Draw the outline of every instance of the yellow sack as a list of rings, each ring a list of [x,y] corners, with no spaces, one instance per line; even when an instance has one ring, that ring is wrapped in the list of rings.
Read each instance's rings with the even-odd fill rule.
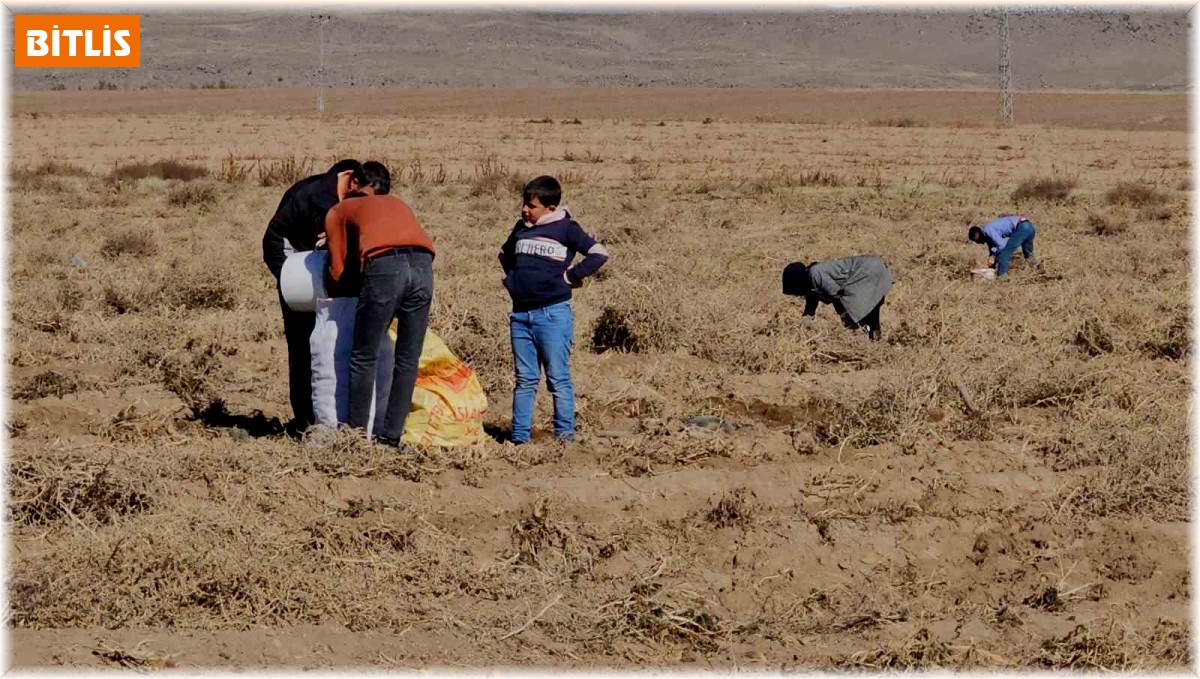
[[[454,355],[439,336],[428,329],[425,335],[411,407],[402,438],[404,442],[417,445],[447,447],[478,444],[484,441],[483,419],[487,406],[486,396],[473,370]],[[388,333],[395,339],[395,321]]]

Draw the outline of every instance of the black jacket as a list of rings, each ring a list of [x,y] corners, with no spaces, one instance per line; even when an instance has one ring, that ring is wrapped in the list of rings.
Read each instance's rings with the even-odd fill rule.
[[[324,173],[302,179],[289,188],[283,196],[274,216],[270,220],[262,241],[263,259],[273,276],[278,279],[286,257],[283,240],[287,240],[296,251],[307,251],[315,249],[317,238],[324,230],[324,221],[326,214],[337,202],[337,175],[333,173]]]

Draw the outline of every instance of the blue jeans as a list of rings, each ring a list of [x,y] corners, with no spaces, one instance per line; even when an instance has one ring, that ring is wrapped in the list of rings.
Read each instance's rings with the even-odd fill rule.
[[[511,439],[515,444],[527,443],[531,436],[533,411],[542,366],[545,368],[548,389],[553,396],[554,410],[554,434],[557,439],[573,439],[575,418],[575,402],[569,364],[574,328],[572,303],[568,301],[525,312],[510,313],[510,331],[514,362],[516,382],[513,394],[512,429]]]
[[[1034,226],[1029,220],[1022,220],[1007,240],[1005,245],[996,256],[996,276],[1002,276],[1007,273],[1011,259],[1019,246],[1022,251],[1023,257],[1027,260],[1032,260],[1034,256],[1033,246],[1036,233]]]

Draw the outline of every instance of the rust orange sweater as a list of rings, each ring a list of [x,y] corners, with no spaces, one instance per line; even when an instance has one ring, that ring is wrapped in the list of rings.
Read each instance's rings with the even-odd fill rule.
[[[329,278],[335,285],[347,270],[362,272],[363,263],[375,253],[395,247],[412,246],[434,251],[432,239],[418,221],[411,208],[397,197],[388,194],[347,198],[328,211],[325,220],[326,243],[330,253]]]

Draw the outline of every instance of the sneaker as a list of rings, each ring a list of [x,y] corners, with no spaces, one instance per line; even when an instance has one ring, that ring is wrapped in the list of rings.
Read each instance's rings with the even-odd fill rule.
[[[289,437],[296,440],[302,440],[306,431],[310,427],[311,422],[294,418],[284,424],[284,433]]]
[[[316,426],[314,425],[306,430],[303,435],[302,440],[305,447],[310,448],[319,448],[331,446],[336,442],[337,436],[337,432],[335,428],[324,426]]]
[[[877,328],[872,328],[868,330],[868,336],[871,341],[879,341],[882,337],[882,333],[881,329]]]
[[[401,440],[380,436],[374,438],[375,443],[394,448],[399,448],[403,446]]]

